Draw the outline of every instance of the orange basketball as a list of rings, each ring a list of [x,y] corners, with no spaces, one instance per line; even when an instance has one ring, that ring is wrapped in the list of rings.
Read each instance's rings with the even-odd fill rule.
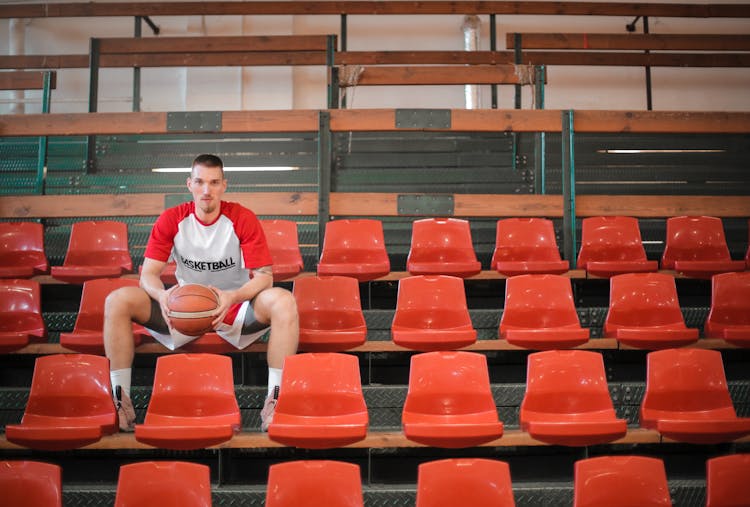
[[[178,287],[171,292],[167,302],[170,322],[175,329],[188,336],[198,336],[213,331],[212,323],[214,319],[213,315],[219,304],[218,295],[209,287],[198,284],[187,284]]]

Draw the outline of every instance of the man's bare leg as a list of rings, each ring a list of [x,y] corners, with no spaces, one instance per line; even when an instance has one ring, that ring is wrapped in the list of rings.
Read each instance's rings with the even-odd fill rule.
[[[113,393],[118,410],[118,414],[120,429],[124,431],[132,431],[135,423],[135,414],[130,397],[131,377],[131,369],[134,358],[134,341],[132,329],[132,321],[145,322],[149,319],[151,310],[151,301],[147,293],[139,287],[123,287],[109,294],[105,302],[103,335],[105,352],[110,361],[110,371]]]

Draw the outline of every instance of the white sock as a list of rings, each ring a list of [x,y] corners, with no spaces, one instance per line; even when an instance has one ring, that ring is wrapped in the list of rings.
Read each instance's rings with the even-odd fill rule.
[[[131,388],[132,368],[126,368],[124,369],[113,370],[110,372],[111,386],[112,384],[113,395],[115,392],[116,386],[120,386],[124,394],[130,397]]]
[[[282,375],[282,369],[272,368],[268,367],[268,390],[267,397],[272,396],[276,387],[280,387],[281,383]]]

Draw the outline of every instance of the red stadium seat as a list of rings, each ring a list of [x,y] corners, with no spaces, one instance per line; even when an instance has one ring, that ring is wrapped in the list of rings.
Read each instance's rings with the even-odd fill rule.
[[[711,307],[704,328],[706,338],[721,338],[732,344],[742,347],[750,347],[750,272],[742,273],[726,273],[712,276],[712,292]]]
[[[391,330],[393,341],[398,345],[408,348],[421,351],[448,350],[464,347],[476,341],[477,332],[473,327],[467,305],[463,280],[456,277],[439,275],[441,276],[416,276],[400,279],[397,302]]]
[[[18,507],[62,507],[61,468],[57,465],[34,461],[22,461],[0,461],[0,493],[3,505]]]
[[[42,224],[33,222],[1,222],[0,227],[0,278],[26,278],[47,273],[50,268],[45,254],[44,241],[44,233]]]
[[[473,246],[470,227],[467,220],[451,218],[429,218],[413,221],[412,228],[411,245],[406,266],[409,273],[413,275],[449,275],[459,277],[464,277],[476,275],[481,271],[481,264],[477,259]]]
[[[37,282],[29,280],[0,280],[0,353],[5,353],[21,349],[30,343],[43,342],[47,340],[47,330],[41,314],[40,286]]]
[[[637,456],[605,456],[580,460],[575,463],[574,482],[574,507],[671,507],[672,503],[664,465],[661,459]]]
[[[416,507],[451,507],[461,505],[481,507],[515,507],[509,467],[507,463],[495,460],[476,458],[465,458],[461,459],[445,459],[419,464],[416,498]]]
[[[163,461],[159,462],[149,461],[120,466],[115,502],[115,507],[212,507],[210,476],[210,470],[208,466],[194,463],[175,461]]]
[[[610,303],[603,330],[605,337],[615,337],[619,342],[630,346],[647,349],[657,349],[677,347],[696,342],[699,337],[699,329],[687,328],[680,307],[674,278],[668,274],[650,273],[631,273],[613,276],[610,280]]]
[[[333,275],[354,277],[360,281],[369,281],[387,275],[390,271],[390,262],[385,246],[382,222],[374,219],[344,219],[327,222],[321,256],[317,269],[318,276]]]
[[[608,389],[603,361],[600,353],[587,351],[560,351],[556,350],[529,354],[527,366],[527,387],[520,411],[521,429],[540,441],[556,445],[581,446],[608,443],[625,436],[627,429],[626,420],[617,418]]]
[[[358,280],[350,277],[331,276],[333,277],[307,277],[296,279],[293,286],[293,291],[297,304],[300,325],[299,346],[301,350],[317,352],[334,352],[341,351],[361,345],[366,341],[367,329],[361,305]]]
[[[697,444],[713,444],[732,441],[750,433],[750,418],[738,418],[734,409],[727,385],[720,351],[697,349],[670,349],[661,351],[651,352],[647,355],[647,375],[646,388],[640,411],[640,423],[642,427],[656,430],[665,437],[678,441]]]
[[[101,279],[88,280],[84,282],[79,309],[73,331],[60,333],[60,344],[65,347],[79,352],[91,354],[104,354],[103,332],[105,300],[110,293],[119,288],[129,286],[139,286],[138,280],[132,279],[119,278],[111,279],[103,278]],[[146,338],[150,336],[147,330],[138,324],[133,323],[134,345],[139,345]]]
[[[285,358],[284,374],[273,421],[269,426],[268,433],[270,439],[283,444],[302,448],[321,449],[343,446],[362,440],[367,436],[368,414],[362,390],[358,359],[352,355],[336,353],[307,353]]]
[[[73,224],[71,231],[69,243],[63,266],[52,266],[51,275],[56,279],[70,283],[80,284],[87,280],[98,278],[118,277],[123,274],[131,272],[133,268],[132,260],[128,248],[128,235],[127,224],[117,221],[84,221]]]
[[[569,279],[559,275],[523,275],[510,278],[506,281],[505,304],[499,327],[499,336],[510,343],[524,348],[545,350],[550,349],[569,348],[585,343],[589,340],[590,331],[581,327],[573,299],[571,283]]]
[[[239,407],[235,396],[231,357],[209,354],[176,354],[169,356],[162,356],[157,359],[153,390],[145,418],[144,424],[135,426],[135,436],[138,441],[161,448],[177,450],[190,450],[203,448],[230,440],[241,424]]]
[[[167,286],[174,285],[178,283],[176,277],[176,264],[173,260],[169,260],[162,271],[160,278],[163,283]],[[142,264],[139,268],[139,276],[142,272]]]
[[[706,507],[747,507],[750,503],[750,465],[750,453],[745,453],[713,458],[706,461]]]
[[[66,450],[78,448],[98,441],[103,436],[117,431],[117,416],[115,406],[112,399],[108,359],[101,356],[77,354],[62,354],[39,357],[36,361],[29,398],[21,424],[6,425],[6,436],[9,441],[25,447],[43,450]]]
[[[297,226],[296,222],[278,219],[276,220],[261,220],[261,224],[264,232],[271,255],[273,263],[273,273],[274,281],[281,281],[292,277],[303,271],[304,265],[299,246]]]
[[[658,262],[647,259],[640,232],[637,218],[620,216],[612,217],[585,217],[582,222],[582,230],[581,247],[577,261],[577,268],[586,270],[588,274],[601,277],[609,277],[619,274],[638,272],[652,272],[658,270]]]
[[[748,246],[745,257],[746,268],[750,270],[750,218],[748,221]]]
[[[362,507],[364,504],[359,466],[355,464],[328,460],[316,460],[314,461],[293,461],[271,465],[269,471],[265,507]]]
[[[534,218],[512,218],[498,220],[496,230],[496,245],[492,260],[492,267],[502,274],[509,276],[525,274],[562,274],[569,270],[569,262],[561,259],[552,222],[548,219]]]
[[[412,441],[435,447],[456,448],[470,447],[500,438],[503,433],[503,425],[499,418],[491,390],[486,357],[482,354],[461,351],[455,352],[440,351],[412,355],[408,390],[402,414],[402,420],[405,436]]]
[[[669,269],[693,278],[709,278],[715,274],[731,271],[744,271],[746,262],[738,260],[734,262],[730,256],[721,219],[716,217],[700,216],[681,216],[669,218],[666,225],[666,240],[661,262],[662,269]]]

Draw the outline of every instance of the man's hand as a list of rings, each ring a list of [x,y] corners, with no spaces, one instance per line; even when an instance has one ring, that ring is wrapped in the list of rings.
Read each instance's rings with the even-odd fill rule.
[[[214,313],[215,319],[211,322],[214,329],[221,323],[229,310],[235,303],[235,291],[223,291],[215,287],[211,286],[209,287],[219,296],[219,305]]]

